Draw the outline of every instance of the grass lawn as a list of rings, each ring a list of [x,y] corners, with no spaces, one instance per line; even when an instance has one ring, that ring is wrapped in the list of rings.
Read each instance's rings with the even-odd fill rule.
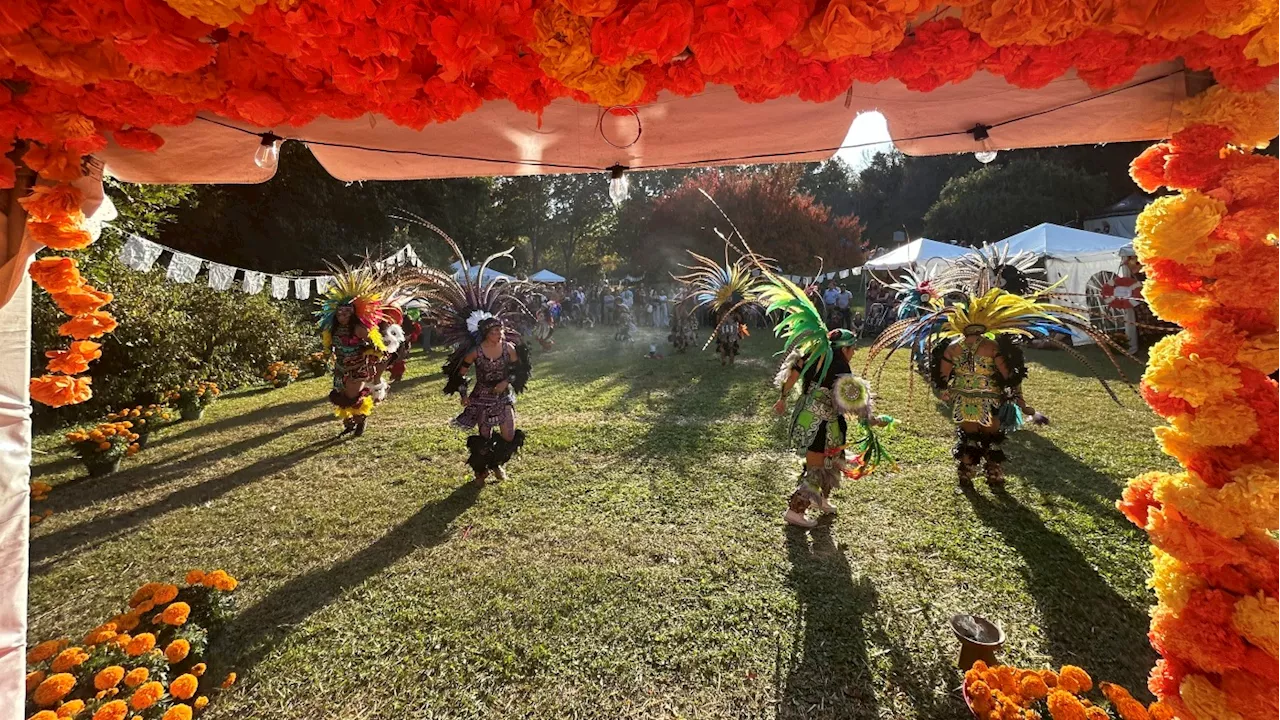
[[[563,330],[556,351],[535,355],[533,382],[517,404],[529,441],[508,482],[479,489],[468,482],[463,436],[445,426],[458,402],[441,394],[440,355],[412,357],[409,374],[373,416],[364,438],[336,442],[326,378],[301,381],[285,389],[231,394],[209,408],[203,420],[170,427],[116,475],[89,481],[53,435],[38,438],[34,476],[56,485],[45,506],[56,513],[31,531],[30,640],[81,634],[116,612],[133,588],[148,580],[178,581],[189,567],[223,567],[240,579],[239,614],[213,647],[221,671],[236,669],[244,680],[208,708],[212,718],[961,718],[951,614],[974,611],[1002,624],[1009,638],[1003,659],[1032,665],[1074,663],[1145,694],[1145,675],[1155,658],[1146,641],[1148,545],[1112,506],[1128,476],[1169,465],[1150,436],[1156,419],[1133,393],[1118,408],[1075,362],[1061,354],[1034,352],[1026,396],[1054,422],[1010,438],[1007,492],[957,493],[950,459],[951,425],[918,379],[910,389],[905,362],[895,358],[877,386],[880,408],[902,420],[889,445],[903,466],[899,473],[846,483],[838,495],[839,520],[806,533],[785,528],[780,518],[800,464],[782,445],[782,422],[771,415],[776,342],[760,333],[745,341],[738,368],[723,371],[711,351],[646,361],[647,341],[619,347],[608,330]]]

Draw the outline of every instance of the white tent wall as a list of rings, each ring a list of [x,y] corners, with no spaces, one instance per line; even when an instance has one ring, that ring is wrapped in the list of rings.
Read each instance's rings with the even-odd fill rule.
[[[1090,279],[1099,272],[1107,272],[1118,273],[1120,261],[1117,251],[1108,251],[1072,256],[1047,256],[1044,260],[1046,277],[1050,283],[1065,279],[1060,289],[1064,295],[1054,299],[1059,303],[1076,309],[1087,314],[1090,310],[1086,299],[1086,295]],[[1087,336],[1075,333],[1072,340],[1078,345],[1093,344]]]

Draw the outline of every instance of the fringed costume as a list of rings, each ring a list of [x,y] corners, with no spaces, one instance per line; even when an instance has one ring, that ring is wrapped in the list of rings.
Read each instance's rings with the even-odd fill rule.
[[[617,322],[618,328],[615,332],[615,341],[622,342],[634,342],[638,328],[635,322],[631,306],[623,304],[617,306]]]
[[[1086,358],[1054,338],[1075,331],[1089,336],[1101,348],[1124,378],[1114,356],[1128,354],[1073,310],[1043,300],[1052,290],[1051,286],[1024,298],[995,287],[947,306],[935,298],[923,315],[898,321],[878,337],[869,350],[869,362],[883,353],[880,369],[896,349],[909,348],[914,359],[926,363],[930,380],[940,399],[949,406],[957,430],[953,451],[960,485],[968,488],[981,470],[990,485],[1003,484],[1005,454],[1001,448],[1007,433],[1022,426],[1028,414],[1038,423],[1048,422],[1025,403],[1020,387],[1027,374],[1018,340],[1036,338],[1058,345],[1088,366]],[[1118,398],[1105,380],[1098,378],[1109,395],[1118,402]]]
[[[476,273],[452,239],[429,222],[413,216],[407,218],[440,234],[462,263],[461,280],[448,273],[431,268],[405,269],[407,278],[430,303],[427,318],[446,345],[453,347],[442,369],[446,377],[445,394],[459,394],[464,410],[452,420],[452,426],[477,433],[467,438],[468,460],[478,482],[483,482],[491,475],[500,480],[506,478],[504,467],[524,444],[525,433],[516,427],[515,397],[524,390],[532,374],[529,353],[517,327],[532,317],[517,295],[522,284],[498,276],[485,281],[487,266],[498,257],[510,257],[510,251],[489,256]],[[470,389],[470,373],[474,367],[475,387]]]
[[[670,332],[668,336],[668,341],[673,347],[677,353],[683,353],[696,343],[697,323],[692,302],[685,300],[678,304],[671,316],[670,323]]]
[[[351,268],[344,265],[341,269],[335,268],[334,282],[319,302],[317,325],[321,332],[325,347],[334,355],[333,384],[329,397],[335,408],[335,415],[344,421],[340,435],[351,433],[358,437],[363,434],[368,417],[375,403],[375,389],[380,385],[380,377],[386,366],[387,346],[381,330],[388,322],[386,299],[391,293],[393,283],[387,276],[368,266]]]
[[[740,349],[741,339],[749,335],[744,319],[749,315],[760,310],[757,300],[757,279],[751,275],[751,261],[745,256],[731,263],[728,258],[727,246],[725,260],[723,266],[706,257],[690,251],[695,264],[683,266],[689,272],[674,279],[689,286],[693,302],[688,311],[690,315],[705,307],[713,320],[713,333],[704,345],[703,350],[714,341],[722,365],[732,365]]]

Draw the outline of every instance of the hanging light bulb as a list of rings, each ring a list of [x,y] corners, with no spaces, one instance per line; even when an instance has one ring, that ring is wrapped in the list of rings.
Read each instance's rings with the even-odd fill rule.
[[[628,169],[620,165],[615,165],[608,169],[611,175],[609,183],[609,196],[615,207],[621,205],[627,198],[629,194],[629,179],[624,172]]]
[[[254,155],[254,162],[258,167],[274,173],[278,166],[280,147],[284,139],[268,132],[261,135],[261,141]]]
[[[979,123],[969,130],[975,141],[981,144],[982,149],[975,152],[974,155],[975,159],[984,164],[988,164],[994,161],[997,156],[997,151],[991,147],[989,136],[989,131],[991,127]]]

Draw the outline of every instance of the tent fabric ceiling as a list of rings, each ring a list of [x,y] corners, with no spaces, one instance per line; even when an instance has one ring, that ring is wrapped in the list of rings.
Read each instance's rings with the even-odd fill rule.
[[[299,128],[274,128],[279,136],[311,141],[310,150],[331,175],[343,181],[388,180],[592,171],[618,164],[632,169],[828,159],[840,147],[854,118],[861,112],[881,111],[899,148],[912,155],[970,152],[980,148],[965,131],[977,123],[992,125],[1033,113],[1043,114],[992,129],[989,142],[994,149],[1157,139],[1169,136],[1174,104],[1185,96],[1184,80],[1175,63],[1147,66],[1125,87],[1097,94],[1071,73],[1039,89],[1020,89],[987,72],[925,94],[909,90],[897,81],[854,85],[846,97],[829,103],[811,103],[788,97],[757,104],[742,102],[729,86],[711,86],[701,95],[685,98],[667,94],[631,113],[605,114],[598,108],[563,98],[552,103],[539,119],[504,101],[492,102],[454,122],[429,125],[419,132],[371,115],[351,120],[321,119]],[[261,129],[244,127],[249,133],[200,119],[188,125],[154,128],[167,142],[154,154],[111,146],[98,153],[112,175],[124,181],[154,183],[260,183],[273,175],[252,162]]]

